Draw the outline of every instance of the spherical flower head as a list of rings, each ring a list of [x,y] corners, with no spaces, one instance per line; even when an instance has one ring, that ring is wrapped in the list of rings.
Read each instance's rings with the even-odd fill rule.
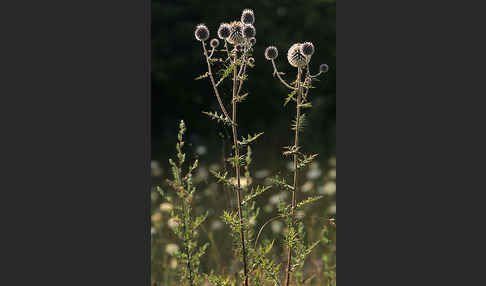
[[[256,33],[256,31],[255,27],[251,24],[245,24],[243,28],[243,36],[247,39],[251,39],[249,38],[255,37]]]
[[[210,42],[210,46],[213,48],[217,48],[219,45],[219,40],[215,38],[213,38]]]
[[[199,41],[206,41],[209,37],[209,30],[206,25],[202,24],[200,24],[196,26],[195,33],[195,38]]]
[[[231,33],[231,29],[229,24],[227,23],[223,23],[219,26],[218,33],[218,37],[223,40],[229,37]]]
[[[265,53],[265,58],[268,60],[272,60],[276,58],[277,58],[278,54],[278,49],[274,46],[270,46],[266,48]]]
[[[240,43],[243,42],[243,23],[239,21],[234,21],[230,23],[230,35],[227,39],[227,41],[231,44],[235,45]]]
[[[300,43],[296,43],[292,45],[288,51],[287,57],[289,62],[293,67],[302,68],[306,66],[309,62],[310,60],[310,56],[307,56],[303,53],[302,48],[302,44]]]
[[[243,22],[245,24],[254,24],[255,20],[255,16],[253,10],[249,9],[244,9],[241,16],[241,22]]]
[[[302,44],[302,51],[304,55],[308,56],[312,56],[315,50],[314,45],[310,42],[306,42]]]
[[[325,73],[328,72],[329,68],[330,67],[326,64],[321,64],[319,68],[319,70],[321,73]]]
[[[253,46],[256,44],[256,39],[257,38],[253,37],[249,39],[250,44]]]

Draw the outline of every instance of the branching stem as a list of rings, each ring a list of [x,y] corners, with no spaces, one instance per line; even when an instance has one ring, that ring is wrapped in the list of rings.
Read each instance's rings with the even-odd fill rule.
[[[297,82],[297,90],[298,96],[297,94],[296,116],[295,135],[295,139],[294,144],[295,148],[298,148],[299,141],[300,109],[302,97],[302,85],[301,83],[302,69],[298,67]],[[294,152],[294,160],[293,164],[294,172],[294,176],[292,196],[291,209],[290,217],[291,221],[291,227],[294,227],[294,211],[296,204],[297,180],[297,158],[298,154]],[[292,251],[290,244],[288,245],[287,260],[286,275],[285,286],[289,286],[290,278]]]

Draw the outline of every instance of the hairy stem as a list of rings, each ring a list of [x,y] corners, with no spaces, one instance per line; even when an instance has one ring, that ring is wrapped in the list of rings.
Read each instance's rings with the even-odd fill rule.
[[[230,120],[230,118],[222,102],[213,76],[211,66],[209,59],[207,50],[205,46],[205,42],[203,40],[202,44],[204,52],[204,56],[205,55],[208,68],[208,72],[213,88],[215,95],[217,98],[219,104],[222,111],[226,117],[227,120]]]
[[[302,90],[301,79],[302,69],[298,67],[297,82],[297,94],[298,92],[297,98],[296,113],[295,138],[294,145],[296,149],[298,148],[299,140],[300,111],[300,107],[302,95]],[[294,227],[294,211],[296,203],[297,181],[297,153],[294,153],[294,159],[293,163],[294,173],[293,189],[292,193],[291,212],[290,217],[291,215],[291,227]],[[288,247],[287,258],[286,279],[285,285],[289,286],[290,280],[290,271],[291,265],[292,251],[290,243]]]
[[[274,70],[274,75],[276,74],[279,79],[284,85],[290,89],[295,90],[296,88],[289,85],[280,75],[276,67],[274,60],[273,59],[271,60]]]
[[[242,249],[242,255],[244,274],[244,285],[248,286],[247,264],[246,261],[246,252],[244,230],[241,201],[240,175],[239,151],[239,147],[237,137],[237,129],[235,124],[232,125],[234,146],[235,152],[234,156],[235,160],[235,168],[237,183],[237,196],[238,212],[240,228],[240,237]],[[232,118],[233,122],[236,123],[236,99],[238,75],[236,65],[236,54],[234,60],[235,67],[233,71],[233,94],[232,107],[233,111],[232,114]]]

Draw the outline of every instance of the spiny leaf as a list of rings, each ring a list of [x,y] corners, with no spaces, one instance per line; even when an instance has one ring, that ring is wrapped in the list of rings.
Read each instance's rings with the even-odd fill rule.
[[[226,185],[229,186],[233,186],[233,185],[226,177],[228,173],[229,172],[224,172],[226,173],[222,174],[219,172],[212,170],[210,170],[210,173],[219,180],[218,181],[218,182],[222,182]]]
[[[306,125],[306,117],[304,113],[300,115],[298,123],[299,123],[298,128],[299,128],[299,132],[302,132],[304,128]],[[297,126],[297,120],[294,119],[292,122],[292,130],[296,130]]]
[[[300,150],[300,146],[296,148],[294,144],[293,146],[284,146],[283,149],[288,150],[281,153],[285,156],[289,156],[300,152],[297,152]]]
[[[209,76],[209,72],[206,72],[206,73],[199,76],[194,79],[196,80],[200,80],[204,78],[207,78]]]
[[[286,106],[290,100],[296,101],[296,99],[294,97],[297,92],[297,90],[292,91],[290,94],[287,95],[287,96],[284,103],[284,106]]]
[[[225,124],[229,125],[229,126],[233,125],[233,122],[229,119],[224,116],[224,114],[219,114],[215,111],[216,112],[209,112],[203,111],[202,113],[207,115],[212,119],[219,121],[217,122],[222,122]]]
[[[222,74],[222,75],[219,81],[216,83],[216,87],[218,87],[221,82],[232,73],[235,67],[235,65],[236,64],[232,63],[225,69],[220,71]]]
[[[313,196],[309,197],[306,199],[300,202],[296,205],[296,209],[302,208],[303,207],[324,197],[320,195],[318,196]]]
[[[242,141],[238,141],[239,144],[243,145],[247,145],[251,143],[257,139],[259,137],[265,133],[263,132],[259,132],[261,133],[254,134],[253,136],[249,134],[248,133],[248,137],[246,138],[243,137]]]
[[[240,103],[244,101],[248,95],[248,93],[246,93],[240,96],[237,96],[234,100],[234,101],[239,102],[240,102]]]
[[[273,177],[275,178],[269,178],[270,182],[275,185],[279,187],[281,187],[289,191],[293,191],[294,189],[294,187],[286,183],[284,179],[277,176]]]
[[[311,102],[307,102],[307,103],[300,104],[299,106],[302,108],[311,108],[312,106]]]
[[[271,188],[271,186],[265,186],[263,187],[257,186],[256,190],[254,189],[252,189],[251,193],[245,197],[245,198],[242,202],[243,206],[245,204],[251,200],[262,194]]]
[[[297,164],[297,169],[303,168],[304,167],[312,162],[318,155],[319,154],[314,154],[308,155],[308,156],[304,154],[302,159],[299,159],[298,163]]]

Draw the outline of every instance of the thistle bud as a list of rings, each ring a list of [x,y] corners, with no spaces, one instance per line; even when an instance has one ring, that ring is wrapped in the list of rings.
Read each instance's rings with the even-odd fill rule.
[[[243,36],[248,39],[256,36],[256,31],[255,27],[251,24],[245,24],[243,28]]]
[[[255,18],[253,10],[249,9],[244,9],[241,16],[241,22],[243,22],[245,24],[253,24],[255,22]]]
[[[195,38],[199,41],[206,41],[209,37],[209,31],[206,25],[202,24],[200,24],[196,26],[195,33]]]
[[[219,28],[218,31],[218,37],[223,40],[229,37],[231,33],[230,25],[227,23],[222,23]]]
[[[243,40],[243,23],[238,21],[233,21],[230,25],[230,35],[227,39],[227,41],[231,44],[235,45],[241,43]]]
[[[307,56],[303,53],[302,48],[302,44],[298,43],[292,45],[288,51],[287,57],[290,64],[295,67],[302,68],[306,66],[309,62],[310,60],[310,56]]]
[[[265,53],[265,58],[268,60],[272,60],[276,58],[277,58],[278,54],[278,49],[274,46],[270,46],[266,48]]]
[[[315,50],[314,45],[310,42],[306,42],[302,44],[302,51],[304,55],[308,56],[312,56]]]
[[[220,44],[218,39],[214,38],[210,41],[210,46],[213,48],[217,48],[219,45]]]
[[[325,73],[328,72],[329,68],[330,67],[326,64],[321,64],[319,68],[319,70],[321,73]]]

